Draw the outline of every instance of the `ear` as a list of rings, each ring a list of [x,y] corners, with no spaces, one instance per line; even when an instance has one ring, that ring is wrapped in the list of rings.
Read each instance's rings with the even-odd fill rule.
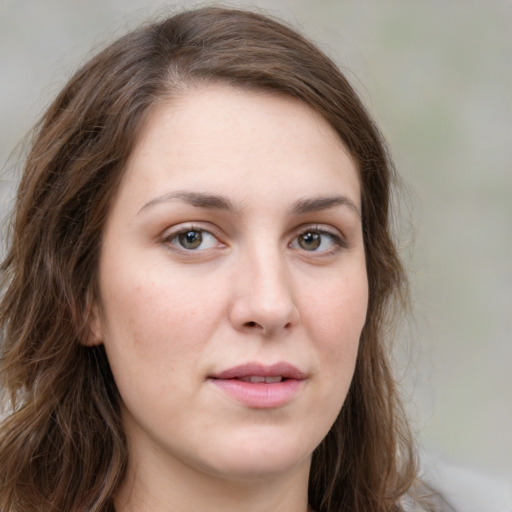
[[[85,332],[86,336],[82,343],[83,345],[88,346],[94,346],[102,344],[103,340],[103,330],[102,326],[101,317],[98,306],[95,304],[92,309],[89,315],[89,319],[87,325],[88,327]]]
[[[80,341],[82,345],[91,347],[102,344],[103,340],[103,324],[101,316],[101,311],[99,306],[97,300],[92,297],[93,293],[89,292],[86,299],[86,306],[85,323]]]

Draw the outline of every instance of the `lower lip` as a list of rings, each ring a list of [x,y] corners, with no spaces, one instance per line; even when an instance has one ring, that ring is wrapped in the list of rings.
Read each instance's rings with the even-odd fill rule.
[[[276,408],[281,407],[291,402],[298,393],[302,387],[304,380],[294,379],[289,379],[275,383],[252,383],[236,379],[209,379],[211,383],[230,397],[245,406],[258,409]]]

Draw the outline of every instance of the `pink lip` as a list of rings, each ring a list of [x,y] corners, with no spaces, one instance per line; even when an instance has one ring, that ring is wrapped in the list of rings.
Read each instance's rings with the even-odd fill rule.
[[[231,398],[248,407],[261,409],[282,407],[287,404],[298,394],[304,383],[306,375],[293,365],[283,362],[268,366],[257,363],[245,364],[231,368],[209,377],[209,381]],[[281,376],[283,380],[279,382],[265,383],[254,383],[241,380],[241,378],[250,376],[271,377]]]

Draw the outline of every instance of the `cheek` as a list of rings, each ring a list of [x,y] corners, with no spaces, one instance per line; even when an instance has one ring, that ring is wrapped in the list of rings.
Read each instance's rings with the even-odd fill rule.
[[[315,324],[322,338],[330,343],[335,339],[344,339],[348,340],[358,339],[365,322],[368,303],[368,288],[366,274],[338,280],[325,289],[321,295],[311,299],[308,308],[310,321]],[[316,317],[316,322],[312,319]]]
[[[342,279],[327,288],[322,295],[309,302],[307,323],[314,332],[314,336],[322,359],[322,365],[334,380],[351,378],[356,360],[360,337],[366,318],[368,299],[368,287],[365,273],[361,273],[350,278]]]
[[[157,279],[151,274],[138,272],[134,269],[123,271],[118,268],[115,274],[106,275],[103,281],[104,331],[104,344],[115,380],[126,407],[135,415],[164,414],[172,415],[182,404],[178,397],[187,397],[193,388],[190,381],[209,335],[209,324],[204,321],[204,309],[198,303],[196,296],[178,280],[163,275]],[[161,407],[162,396],[176,396],[175,401],[167,404],[165,411]],[[168,418],[164,415],[160,419],[167,422]],[[182,389],[181,394],[176,391]]]
[[[355,273],[351,278],[337,277],[331,280],[329,286],[325,286],[321,295],[310,299],[305,310],[307,316],[303,319],[314,342],[316,350],[316,373],[314,395],[318,409],[312,420],[311,436],[315,438],[318,445],[331,428],[345,401],[353,377],[358,351],[360,337],[366,318],[368,296],[366,272]]]
[[[124,262],[132,260],[132,264],[110,268],[105,265],[102,277],[102,288],[104,327],[104,341],[112,366],[140,367],[144,365],[156,372],[169,372],[173,366],[177,371],[190,365],[199,357],[204,346],[217,327],[220,320],[224,299],[218,295],[219,286],[202,277],[193,277],[183,269],[169,268],[170,264],[134,264],[135,258],[131,260],[125,258]],[[178,369],[175,361],[181,361]]]

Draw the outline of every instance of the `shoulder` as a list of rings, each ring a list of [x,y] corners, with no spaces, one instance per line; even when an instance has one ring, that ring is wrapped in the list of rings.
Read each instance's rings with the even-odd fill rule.
[[[423,510],[435,512],[503,512],[512,511],[512,483],[503,478],[487,475],[476,470],[451,464],[431,456],[423,457],[423,479],[419,493],[425,497],[429,492],[433,505],[433,509],[411,508],[404,508],[404,512],[423,512]]]
[[[399,512],[456,512],[456,510],[445,498],[439,491],[422,481],[418,481],[416,485],[405,495],[401,498],[399,506]]]

